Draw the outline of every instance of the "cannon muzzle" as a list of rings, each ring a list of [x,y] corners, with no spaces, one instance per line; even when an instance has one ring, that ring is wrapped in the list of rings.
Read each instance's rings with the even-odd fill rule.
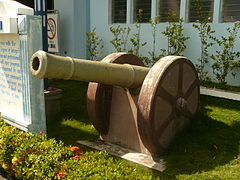
[[[37,78],[53,78],[71,80],[76,80],[88,82],[95,82],[103,84],[119,86],[129,88],[134,88],[139,87],[143,83],[144,79],[148,72],[149,72],[150,68],[132,65],[126,64],[121,65],[119,64],[110,63],[94,61],[79,59],[68,57],[59,56],[51,54],[45,52],[40,50],[33,54],[30,67],[32,74]]]

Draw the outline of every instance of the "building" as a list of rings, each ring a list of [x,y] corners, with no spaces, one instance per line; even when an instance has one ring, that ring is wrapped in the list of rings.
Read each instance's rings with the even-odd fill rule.
[[[143,13],[141,27],[141,35],[140,37],[142,42],[147,42],[147,45],[140,49],[140,53],[144,56],[148,56],[148,52],[152,50],[152,42],[153,42],[151,26],[149,22],[149,19],[160,15],[160,21],[157,25],[156,40],[157,40],[156,49],[157,53],[160,53],[159,50],[167,47],[167,38],[160,32],[164,31],[167,25],[167,13],[169,9],[174,10],[178,16],[184,20],[184,35],[191,38],[186,41],[186,49],[183,54],[195,63],[200,56],[200,52],[201,46],[198,32],[192,25],[197,22],[198,18],[196,15],[195,4],[195,0],[68,0],[67,2],[64,0],[54,0],[54,9],[58,10],[60,14],[60,54],[63,55],[81,58],[87,58],[86,33],[96,28],[96,33],[104,40],[104,49],[103,56],[115,51],[113,47],[109,42],[114,38],[110,31],[110,27],[120,25],[124,27],[131,27],[131,35],[136,32],[135,24],[137,20],[137,15],[138,9],[142,9]],[[204,13],[208,15],[212,29],[216,31],[215,35],[218,37],[224,36],[228,36],[227,29],[228,27],[232,27],[234,22],[240,20],[240,0],[202,0]],[[229,76],[228,83],[234,85],[239,85],[240,81],[240,74],[238,74],[235,79]],[[209,54],[213,54],[219,47],[216,44],[209,49]],[[206,68],[212,78],[213,76],[210,62]],[[240,43],[236,43],[236,50],[240,50]],[[128,44],[128,49],[132,47]]]
[[[113,0],[69,0],[67,4],[65,0],[55,0],[54,4],[56,9],[60,11],[61,31],[61,45],[61,54],[66,55],[84,58],[87,58],[86,49],[86,37],[85,33],[90,31],[95,27],[97,34],[104,40],[104,56],[115,51],[113,46],[108,42],[114,38],[109,29],[112,26],[120,25],[130,27],[134,34],[137,12],[138,9],[143,9],[143,21],[141,25],[141,41],[149,43],[140,50],[142,55],[147,56],[149,51],[152,49],[152,39],[151,26],[149,22],[149,18],[153,18],[160,15],[160,22],[157,26],[157,49],[166,48],[167,42],[166,38],[161,33],[167,26],[166,18],[168,8],[176,11],[177,15],[184,19],[184,35],[190,37],[186,42],[187,49],[184,51],[184,55],[196,63],[200,55],[200,41],[197,30],[193,27],[193,23],[196,23],[197,19],[194,9],[194,0]],[[203,0],[203,9],[209,16],[212,28],[215,30],[218,37],[228,35],[226,28],[228,27],[232,27],[234,22],[240,20],[240,2],[237,0]],[[230,84],[239,85],[239,76],[234,79],[229,76],[229,80]],[[209,50],[209,54],[213,54],[218,47],[216,45]],[[211,64],[206,67],[212,77]],[[236,50],[240,50],[240,43],[236,43]]]

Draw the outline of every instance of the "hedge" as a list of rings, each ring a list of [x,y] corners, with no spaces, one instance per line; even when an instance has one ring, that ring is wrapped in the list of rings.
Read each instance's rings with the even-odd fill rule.
[[[12,126],[7,125],[3,120],[0,120],[0,173],[10,179],[19,179],[23,180],[32,179],[36,180],[41,179],[94,179],[141,179],[137,174],[134,168],[131,167],[104,152],[92,151],[85,152],[80,148],[76,146],[65,146],[64,143],[56,141],[55,139],[48,139],[45,133],[34,134],[23,132]]]

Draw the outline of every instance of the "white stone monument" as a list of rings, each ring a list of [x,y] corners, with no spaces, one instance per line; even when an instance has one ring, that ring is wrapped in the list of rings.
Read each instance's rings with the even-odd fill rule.
[[[43,80],[40,80],[33,77],[29,71],[29,60],[34,52],[42,48],[42,34],[41,17],[35,16],[33,14],[33,9],[32,9],[17,2],[9,0],[0,0],[0,109],[1,115],[5,121],[23,130],[35,133],[42,131],[46,131],[45,104],[44,103]]]

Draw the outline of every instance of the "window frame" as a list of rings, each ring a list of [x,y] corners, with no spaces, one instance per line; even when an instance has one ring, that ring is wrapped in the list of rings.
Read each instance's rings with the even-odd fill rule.
[[[198,23],[198,21],[190,21],[190,9],[191,1],[195,1],[193,0],[187,0],[186,16],[186,19],[185,19],[187,23]],[[212,6],[212,7],[211,21],[209,21],[209,23],[213,23],[214,21],[214,17],[216,12],[214,12],[215,8],[214,9],[215,5],[215,2],[216,4],[215,0],[212,0],[213,5]],[[221,12],[223,11],[221,10],[220,10]]]
[[[131,18],[133,23],[139,23],[144,24],[149,23],[149,21],[152,17],[152,5],[153,1],[151,0],[150,1],[150,16],[148,21],[144,22],[137,22],[136,17],[137,17],[136,10],[137,12],[136,7],[137,0],[133,0],[131,4],[132,6],[132,11]]]
[[[109,8],[109,14],[108,12],[109,16],[109,24],[127,24],[127,20],[128,10],[128,0],[126,0],[126,11],[125,22],[113,22],[114,20],[114,16],[113,18],[114,14],[113,12],[114,10],[113,6],[114,2],[113,1],[115,0],[109,0],[109,4],[108,2],[109,6],[108,10]]]
[[[157,5],[156,3],[157,12],[156,10],[157,14],[156,16],[160,16],[161,17],[160,12],[160,1],[162,0],[158,0],[156,1]],[[183,0],[178,0],[180,1],[179,4],[179,12],[178,17],[180,20],[181,16],[181,4]],[[159,23],[168,23],[168,21],[161,21],[161,18],[159,19]],[[189,5],[187,4],[186,4],[187,6]]]
[[[221,6],[220,10],[221,14],[220,12],[220,22],[223,23],[234,23],[238,21],[240,21],[240,17],[239,20],[229,21],[224,21],[224,1],[226,0],[221,0],[221,4],[220,8]],[[240,9],[239,11],[239,17],[240,15]]]

